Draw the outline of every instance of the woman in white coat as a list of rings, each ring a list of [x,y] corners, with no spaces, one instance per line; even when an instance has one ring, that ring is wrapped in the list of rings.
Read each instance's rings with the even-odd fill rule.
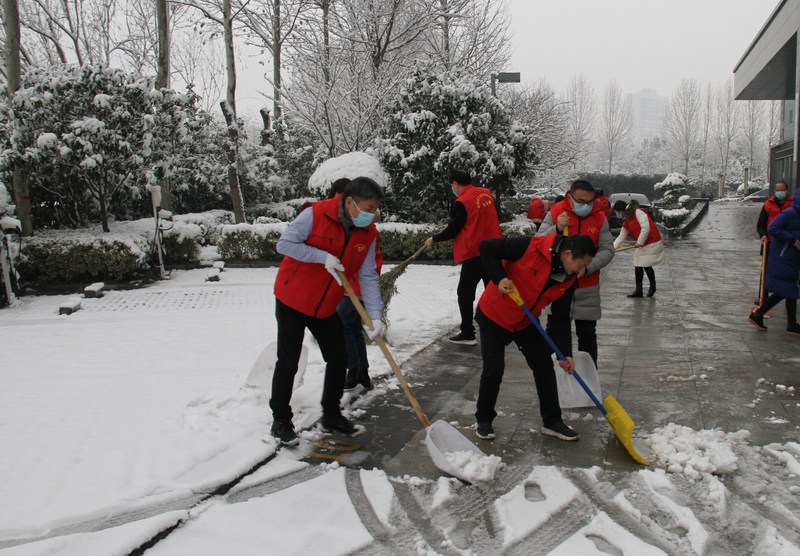
[[[629,235],[636,238],[634,261],[636,286],[635,292],[626,296],[630,298],[643,297],[643,275],[647,274],[650,286],[646,296],[651,297],[656,293],[655,273],[652,267],[664,263],[664,249],[660,234],[655,223],[649,215],[638,208],[638,202],[632,201],[627,207],[624,201],[617,201],[612,207],[622,222],[622,228],[618,237],[613,244],[617,250]]]

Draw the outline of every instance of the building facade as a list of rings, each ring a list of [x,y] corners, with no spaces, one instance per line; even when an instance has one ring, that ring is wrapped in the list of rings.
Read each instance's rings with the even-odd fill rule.
[[[651,140],[656,137],[663,138],[664,122],[668,105],[668,98],[658,95],[656,89],[644,89],[638,93],[627,93],[627,103],[634,120],[632,142],[639,146],[644,139]]]
[[[781,100],[783,104],[783,119],[779,142],[770,148],[770,192],[774,191],[774,184],[784,180],[789,186],[790,191],[796,191],[798,170],[797,160],[798,112],[799,67],[798,52],[798,42],[800,34],[800,0],[781,0],[763,26],[734,69],[734,95],[737,100]]]

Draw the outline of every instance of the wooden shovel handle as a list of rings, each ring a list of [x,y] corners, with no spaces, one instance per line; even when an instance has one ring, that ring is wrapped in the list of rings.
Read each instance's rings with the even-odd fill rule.
[[[375,339],[393,370],[424,428],[428,428],[430,424],[421,407],[417,401],[394,358],[380,335],[377,335]],[[374,331],[374,326],[372,322],[348,281],[343,272],[337,270],[337,273],[344,287],[354,306],[365,323]]]
[[[634,248],[638,245],[636,244],[629,246],[623,248],[615,249],[615,252],[618,252]]]

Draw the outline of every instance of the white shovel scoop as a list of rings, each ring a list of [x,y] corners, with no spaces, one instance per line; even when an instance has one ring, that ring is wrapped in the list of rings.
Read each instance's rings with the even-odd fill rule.
[[[425,443],[434,465],[443,472],[469,483],[475,481],[464,470],[453,463],[447,456],[454,454],[461,457],[465,451],[479,456],[486,457],[480,449],[447,422],[439,420],[431,425],[412,392],[400,369],[382,338],[379,334],[375,339],[393,370],[417,415],[426,431]],[[344,274],[337,270],[338,275],[352,302],[365,324],[374,330],[374,326]]]

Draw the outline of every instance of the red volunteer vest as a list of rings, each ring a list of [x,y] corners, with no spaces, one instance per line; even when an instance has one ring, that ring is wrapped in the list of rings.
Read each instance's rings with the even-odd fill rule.
[[[527,218],[535,222],[542,222],[546,214],[543,204],[543,200],[538,197],[534,197],[531,202],[527,214]]]
[[[380,249],[380,235],[378,232],[376,243],[376,255],[375,253],[376,270],[379,276],[380,276],[382,268],[383,257],[382,252]],[[359,280],[357,273],[351,278],[350,283],[353,288],[355,294],[360,297],[361,293]]]
[[[344,294],[344,288],[338,284],[322,264],[303,262],[286,255],[281,263],[275,282],[274,291],[277,298],[286,305],[307,315],[319,318],[325,318],[333,315]],[[348,280],[356,274],[365,260],[370,245],[379,236],[376,227],[372,224],[365,228],[354,227],[346,244],[345,232],[339,220],[339,206],[341,194],[333,199],[312,203],[313,221],[311,233],[305,243],[332,254],[340,259],[345,269],[344,273]]]
[[[768,216],[767,231],[771,223],[783,210],[792,207],[793,201],[792,197],[789,197],[785,200],[782,209],[778,204],[773,196],[766,201],[764,206]],[[768,242],[772,240],[771,234],[767,233]]]
[[[638,240],[639,235],[641,232],[641,227],[635,216],[624,220],[622,224],[625,229],[627,229],[634,240]],[[650,231],[647,239],[644,245],[648,245],[660,241],[661,239],[660,233],[653,219],[646,213],[638,209],[636,210],[642,212],[648,217],[650,224]]]
[[[610,210],[611,212],[610,202],[608,198],[604,196],[600,196],[595,199],[595,203],[600,209],[606,219],[606,220],[610,219]]]
[[[558,235],[552,234],[547,236],[533,237],[530,245],[524,256],[518,262],[504,261],[503,264],[508,276],[533,314],[538,318],[543,308],[563,295],[573,282],[575,277],[567,277],[563,283],[558,283],[544,291],[552,266],[552,256],[551,249]],[[521,308],[506,295],[500,293],[496,284],[491,283],[484,291],[479,301],[479,306],[484,315],[507,330],[516,332],[532,324]]]
[[[488,189],[467,185],[456,200],[462,203],[467,211],[467,221],[453,241],[454,259],[456,263],[479,255],[479,245],[482,240],[502,237],[502,232],[500,228],[494,197]]]
[[[595,247],[599,247],[599,233],[602,226],[606,219],[600,207],[596,202],[592,205],[592,211],[587,217],[583,218],[578,217],[573,211],[569,203],[569,193],[567,193],[567,198],[552,206],[550,210],[552,221],[556,223],[559,215],[565,212],[569,215],[568,235],[587,235],[593,240]],[[578,279],[577,288],[597,286],[600,282],[600,270],[594,272],[583,276]]]

